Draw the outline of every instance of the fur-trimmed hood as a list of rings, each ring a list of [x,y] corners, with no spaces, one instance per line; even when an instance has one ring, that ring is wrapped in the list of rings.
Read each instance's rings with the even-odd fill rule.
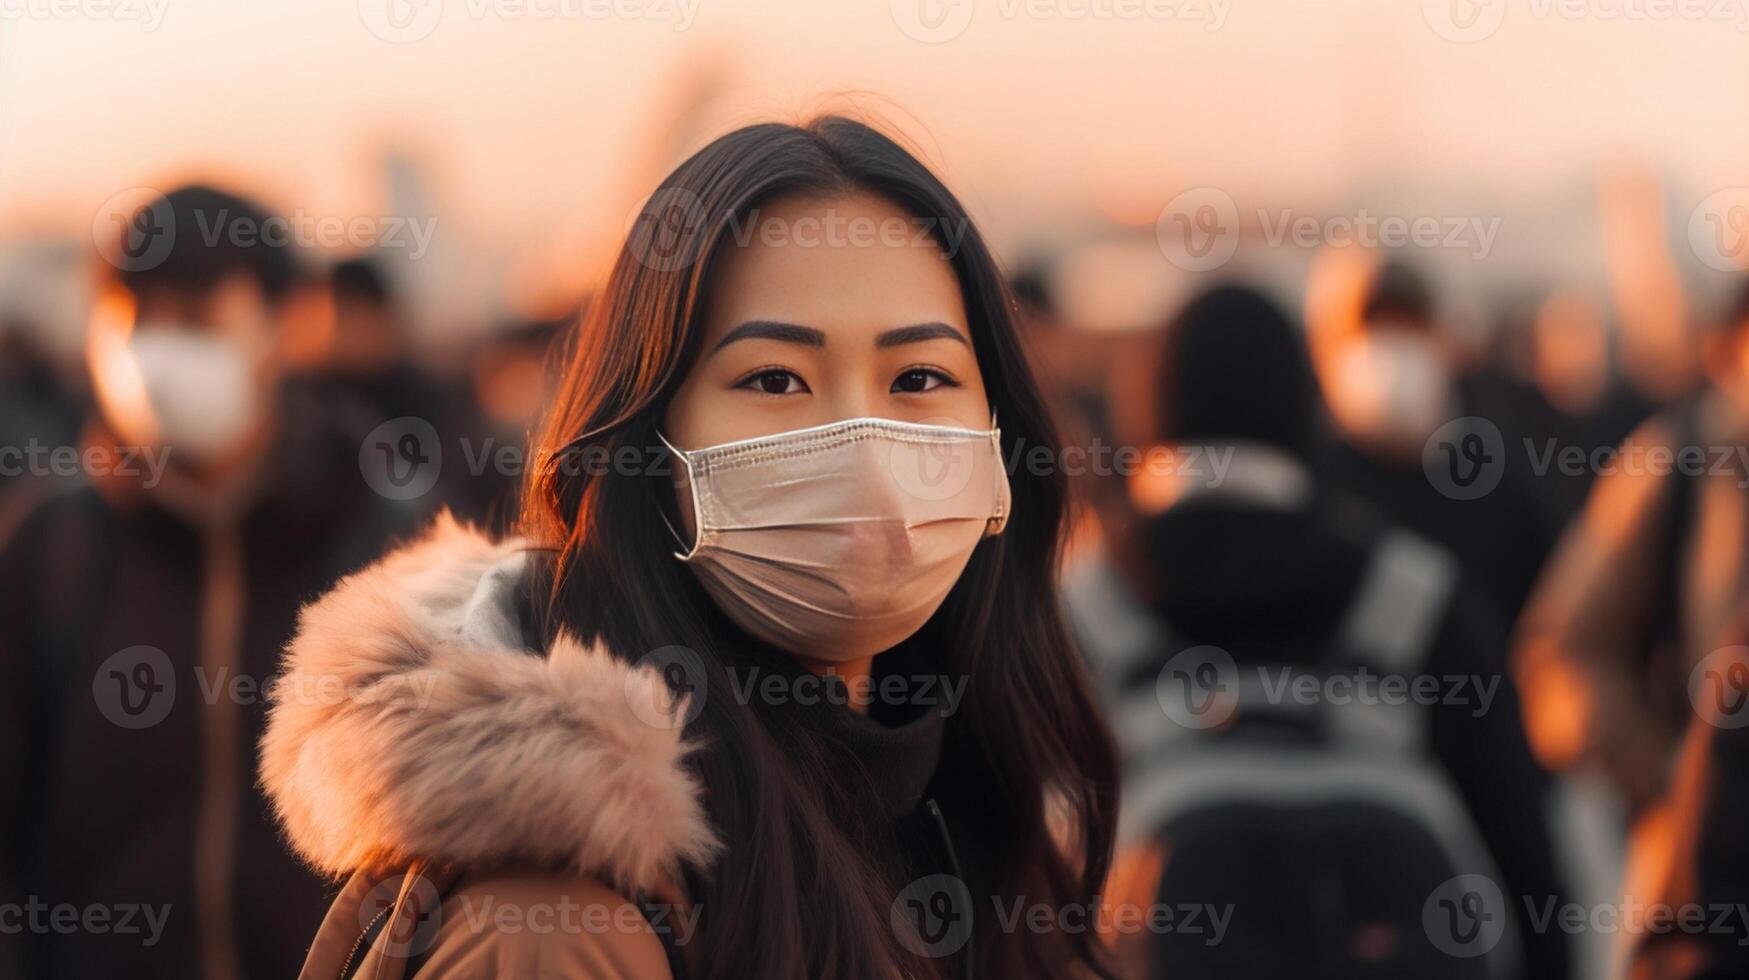
[[[454,867],[522,865],[566,868],[628,892],[657,889],[684,865],[704,865],[717,849],[676,723],[684,714],[659,674],[561,636],[544,655],[524,649],[514,603],[526,560],[522,541],[493,542],[445,514],[425,536],[346,580],[302,611],[298,632],[287,648],[261,748],[261,779],[291,843],[306,860],[329,875],[423,861]]]

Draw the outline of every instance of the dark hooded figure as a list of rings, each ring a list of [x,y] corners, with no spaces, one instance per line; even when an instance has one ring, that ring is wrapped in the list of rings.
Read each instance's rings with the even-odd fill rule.
[[[1561,978],[1568,970],[1563,937],[1530,933],[1525,898],[1540,903],[1559,891],[1543,809],[1544,780],[1529,756],[1503,659],[1505,628],[1446,549],[1389,525],[1361,504],[1329,492],[1312,466],[1320,433],[1316,383],[1301,335],[1270,300],[1250,289],[1224,285],[1195,298],[1168,329],[1160,384],[1159,425],[1166,449],[1128,482],[1139,530],[1127,542],[1140,556],[1088,564],[1070,576],[1069,603],[1082,639],[1115,693],[1114,719],[1125,755],[1124,835],[1153,835],[1165,857],[1158,900],[1234,910],[1225,942],[1172,933],[1158,938],[1148,958],[1159,976],[1471,976],[1480,961],[1452,956],[1421,924],[1433,885],[1455,872],[1487,874],[1521,924],[1493,953],[1526,976]],[[1441,783],[1449,812],[1428,822],[1463,821],[1483,857],[1438,866],[1392,857],[1394,844],[1420,832],[1350,810],[1366,791],[1350,796],[1338,778],[1308,787],[1295,781],[1336,759],[1374,758],[1396,752],[1408,780]],[[1473,687],[1456,694],[1450,683],[1374,728],[1321,685],[1319,704],[1247,687],[1278,669],[1316,677],[1472,678]],[[1266,784],[1270,764],[1240,780],[1239,797],[1201,810],[1182,801],[1218,797],[1225,775],[1198,776],[1200,752],[1231,747],[1236,736],[1247,746],[1290,744],[1280,795]],[[1169,688],[1188,659],[1211,665],[1219,695],[1236,688],[1236,712],[1218,722],[1173,713]],[[1318,882],[1340,882],[1342,902],[1318,896]],[[1111,567],[1142,569],[1119,577]]]

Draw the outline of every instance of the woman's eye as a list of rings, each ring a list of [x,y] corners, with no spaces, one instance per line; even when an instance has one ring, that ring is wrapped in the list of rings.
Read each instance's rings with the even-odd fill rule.
[[[924,368],[913,368],[902,373],[894,381],[891,390],[896,393],[918,393],[934,389],[940,386],[955,384],[950,378],[940,371]]]
[[[764,394],[777,395],[800,393],[808,390],[800,377],[790,371],[782,369],[766,369],[749,376],[736,387],[748,388]]]

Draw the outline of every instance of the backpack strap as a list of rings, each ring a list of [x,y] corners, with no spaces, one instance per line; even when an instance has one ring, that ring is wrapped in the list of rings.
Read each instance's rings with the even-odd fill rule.
[[[1455,558],[1440,546],[1405,530],[1389,530],[1371,551],[1368,566],[1338,632],[1333,651],[1337,668],[1368,667],[1383,675],[1417,676],[1423,673],[1458,586],[1459,569]],[[1368,704],[1352,701],[1326,706],[1329,731],[1335,737],[1348,743],[1388,747],[1405,754],[1423,749],[1425,727],[1420,706],[1412,702],[1400,704]]]

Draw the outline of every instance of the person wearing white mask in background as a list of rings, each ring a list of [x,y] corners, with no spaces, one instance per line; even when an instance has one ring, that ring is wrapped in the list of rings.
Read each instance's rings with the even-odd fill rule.
[[[1326,461],[1331,483],[1372,503],[1394,521],[1449,548],[1490,593],[1509,623],[1517,616],[1552,543],[1554,530],[1524,482],[1531,474],[1524,454],[1500,439],[1471,438],[1470,421],[1462,433],[1447,426],[1478,411],[1438,316],[1432,288],[1419,272],[1397,261],[1385,261],[1371,274],[1356,330],[1323,339],[1317,360],[1322,389],[1339,437]],[[1476,480],[1492,480],[1498,473],[1498,483],[1488,487]]]
[[[0,976],[290,978],[325,904],[320,880],[298,865],[279,840],[253,776],[252,751],[265,718],[262,695],[301,604],[315,590],[353,567],[413,518],[407,507],[370,491],[358,467],[358,448],[325,424],[321,407],[284,382],[278,351],[282,326],[299,281],[297,258],[259,205],[218,189],[191,185],[150,200],[106,246],[86,348],[97,403],[78,450],[85,472],[30,511],[0,545],[0,782],[9,788],[0,820],[0,901],[64,908],[132,909],[128,929],[80,930],[33,930],[0,946]]]

